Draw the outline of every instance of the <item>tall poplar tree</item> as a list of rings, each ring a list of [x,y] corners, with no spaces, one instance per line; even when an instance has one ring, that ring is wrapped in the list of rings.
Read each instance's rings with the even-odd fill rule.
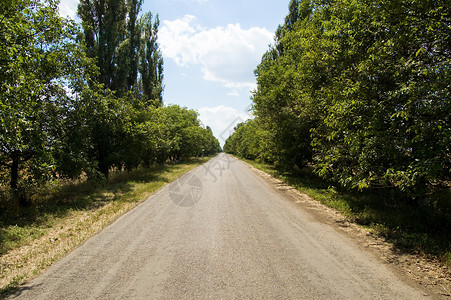
[[[122,89],[119,83],[121,79],[123,68],[122,57],[119,53],[121,43],[126,39],[126,20],[127,10],[125,0],[81,0],[78,9],[78,14],[82,22],[83,27],[87,53],[89,57],[95,58],[99,69],[98,82],[104,85],[105,88],[113,91],[117,91]]]
[[[129,91],[135,86],[137,81],[138,63],[139,59],[138,54],[140,45],[140,41],[141,29],[137,23],[138,19],[137,18],[142,4],[142,0],[127,0],[128,13],[127,30],[128,47],[129,55],[128,53],[129,63],[127,81],[127,87]]]
[[[147,104],[162,106],[163,78],[163,61],[157,40],[159,22],[158,15],[154,19],[152,13],[148,12],[138,19],[138,15],[142,4],[142,0],[81,0],[78,9],[78,14],[82,22],[85,37],[86,49],[88,56],[96,60],[99,71],[98,82],[104,85],[104,88],[115,92],[120,97],[131,91]]]
[[[158,14],[153,21],[152,13],[148,12],[140,19],[141,35],[141,42],[139,54],[139,59],[140,85],[141,85],[143,101],[148,104],[156,106],[162,106],[163,102],[162,94],[163,92],[163,59],[157,41],[158,28],[159,24],[159,19]]]

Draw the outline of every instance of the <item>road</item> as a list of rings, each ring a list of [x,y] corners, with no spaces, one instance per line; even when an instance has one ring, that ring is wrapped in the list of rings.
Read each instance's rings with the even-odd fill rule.
[[[335,228],[320,221],[307,211],[296,205],[244,163],[222,153],[208,163],[195,169],[159,191],[147,201],[125,215],[21,289],[10,299],[247,299],[424,299],[426,296],[372,255]]]

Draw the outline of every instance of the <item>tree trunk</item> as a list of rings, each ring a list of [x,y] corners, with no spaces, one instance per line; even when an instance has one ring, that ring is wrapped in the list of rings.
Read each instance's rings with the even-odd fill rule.
[[[104,175],[106,181],[107,180],[108,180],[109,171],[109,167],[108,163],[103,160],[101,160],[99,161],[98,170],[99,172]]]
[[[17,156],[13,156],[12,158],[11,171],[11,175],[10,186],[13,191],[16,191],[17,189],[18,179],[18,175],[19,159]]]
[[[14,154],[12,158],[11,171],[11,175],[10,186],[12,195],[13,205],[15,209],[19,209],[21,207],[26,207],[30,205],[23,193],[19,190],[18,186],[19,172],[19,164],[20,160],[19,156],[15,155]]]

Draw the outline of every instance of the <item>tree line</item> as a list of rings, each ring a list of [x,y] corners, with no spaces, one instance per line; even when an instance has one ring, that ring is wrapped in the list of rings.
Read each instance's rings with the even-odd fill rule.
[[[451,42],[450,11],[449,2],[440,0],[402,1],[369,0],[359,1],[344,0],[332,1],[291,0],[289,6],[289,13],[275,33],[275,42],[264,55],[256,70],[257,88],[253,94],[253,110],[255,118],[237,126],[234,134],[225,142],[224,151],[243,157],[273,163],[285,169],[296,167],[313,166],[318,175],[350,189],[383,188],[398,190],[411,197],[424,196],[436,189],[449,189],[451,160],[451,129],[450,72]]]
[[[210,128],[202,126],[195,111],[177,106],[163,106],[163,61],[157,40],[159,19],[149,12],[140,16],[142,0],[81,0],[78,9],[81,26],[68,18],[60,17],[58,13],[59,0],[3,0],[0,9],[0,173],[1,193],[8,193],[26,206],[33,187],[39,186],[57,178],[79,178],[83,175],[96,182],[106,181],[111,170],[130,170],[142,165],[147,166],[172,160],[178,160],[194,156],[208,155],[219,151],[220,147]]]

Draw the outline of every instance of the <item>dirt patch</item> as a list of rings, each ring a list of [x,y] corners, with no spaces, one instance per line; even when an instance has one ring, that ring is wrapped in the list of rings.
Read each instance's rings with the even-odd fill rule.
[[[276,189],[281,192],[296,205],[303,209],[307,210],[320,222],[331,225],[340,233],[345,235],[355,241],[358,246],[370,252],[381,261],[389,266],[400,279],[413,286],[421,286],[427,295],[435,299],[451,299],[451,269],[442,264],[437,260],[426,258],[422,256],[402,252],[391,243],[382,237],[372,234],[364,228],[354,223],[349,222],[346,216],[339,212],[331,208],[326,206],[304,194],[280,180],[248,164],[253,171],[258,174]]]

